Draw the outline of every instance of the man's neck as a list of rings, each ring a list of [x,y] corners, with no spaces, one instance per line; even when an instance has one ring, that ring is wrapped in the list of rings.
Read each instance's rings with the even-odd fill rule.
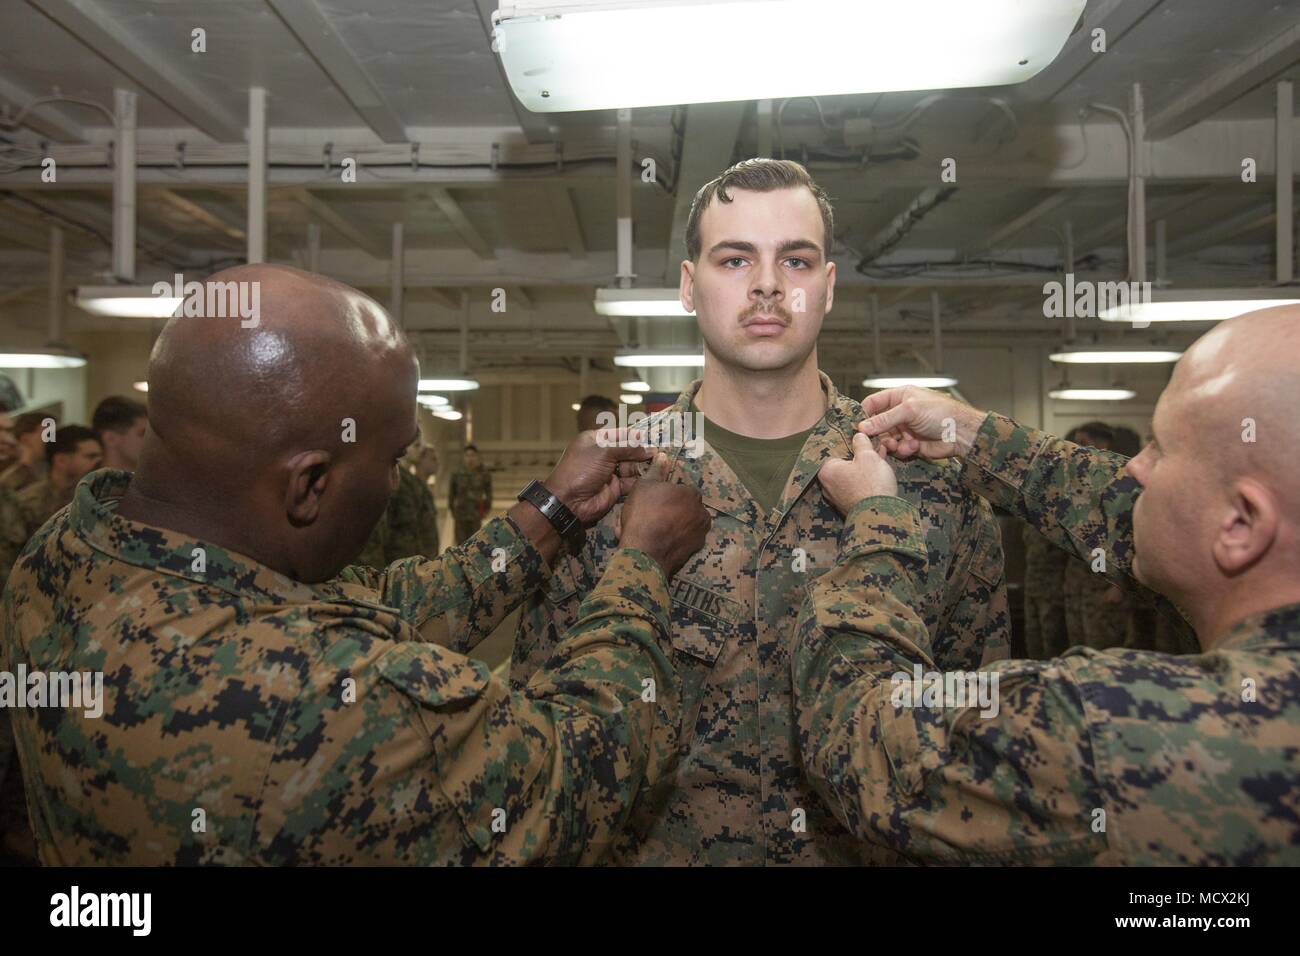
[[[825,413],[828,399],[820,384],[815,350],[799,367],[787,369],[756,371],[726,366],[716,360],[706,364],[702,383],[694,399],[695,406],[712,422],[722,428],[746,437],[764,439],[785,437],[812,428]]]
[[[107,452],[102,463],[101,467],[110,469],[134,471],[134,463],[127,461],[124,457],[112,452]]]
[[[44,454],[43,449],[40,453],[29,450],[25,445],[20,450],[19,460],[24,465],[30,468],[35,468],[40,460],[44,458]]]
[[[1267,583],[1262,586],[1257,582],[1251,582],[1250,587],[1239,587],[1212,606],[1202,608],[1191,616],[1203,650],[1207,652],[1212,650],[1226,639],[1234,626],[1241,622],[1278,608],[1300,603],[1300,588],[1291,577],[1284,580]]]

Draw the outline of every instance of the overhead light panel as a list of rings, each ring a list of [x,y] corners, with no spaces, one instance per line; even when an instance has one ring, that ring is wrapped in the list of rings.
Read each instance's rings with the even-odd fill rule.
[[[616,354],[614,358],[614,365],[622,367],[704,367],[704,357],[702,353],[674,353],[664,352],[652,353],[628,352]]]
[[[642,395],[633,393],[622,393],[620,396],[620,401],[625,405],[637,405],[642,404],[643,400]]]
[[[138,381],[133,383],[133,388],[138,391],[147,393],[149,389],[147,381]]]
[[[463,417],[463,413],[457,410],[448,408],[449,409],[438,409],[433,411],[434,416],[441,419],[451,421],[460,421]]]
[[[494,44],[515,95],[534,113],[674,105],[693,103],[994,86],[1021,83],[1033,77],[1057,56],[1084,9],[1085,0],[756,0],[502,0],[494,17]],[[705,44],[683,69],[682,52],[700,38]],[[813,53],[815,69],[806,57],[771,55],[776,48]]]
[[[909,385],[934,389],[950,387],[958,384],[958,380],[950,376],[918,374],[909,376],[873,376],[863,379],[862,385],[870,388],[883,389],[901,387]]]
[[[445,396],[428,393],[422,393],[417,395],[417,402],[422,405],[432,408],[445,408],[450,407],[450,400]]]
[[[0,368],[61,369],[72,369],[86,366],[86,357],[73,350],[54,347],[6,352],[0,352]]]
[[[1049,396],[1054,399],[1065,400],[1090,401],[1112,401],[1127,400],[1136,397],[1136,392],[1130,389],[1118,386],[1106,387],[1077,387],[1063,386],[1049,392]]]
[[[169,295],[153,295],[152,286],[83,286],[76,289],[74,296],[75,304],[84,311],[94,314],[115,317],[142,318],[170,318],[182,304],[185,298]]]
[[[440,392],[471,391],[479,389],[480,383],[476,380],[469,378],[431,378],[419,380],[418,391],[422,393],[427,392]]]
[[[1170,289],[1153,291],[1150,302],[1133,301],[1107,306],[1098,312],[1098,317],[1104,321],[1142,324],[1157,322],[1203,322],[1222,321],[1253,311],[1281,306],[1300,305],[1300,295],[1287,296],[1280,288],[1235,288],[1231,289],[1174,290]]]
[[[651,386],[643,381],[638,380],[634,381],[628,381],[620,383],[620,389],[625,392],[630,392],[647,393],[651,391]]]
[[[696,314],[685,310],[681,303],[679,290],[674,288],[641,289],[597,289],[593,308],[599,315],[616,317],[687,317]]]
[[[1181,351],[1157,348],[1127,348],[1091,347],[1065,347],[1049,355],[1050,361],[1062,364],[1152,364],[1176,362],[1182,355]]]

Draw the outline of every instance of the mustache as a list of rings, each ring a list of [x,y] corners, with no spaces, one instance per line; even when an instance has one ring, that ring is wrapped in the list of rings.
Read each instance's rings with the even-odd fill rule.
[[[789,326],[793,321],[793,315],[778,302],[760,300],[751,304],[738,315],[739,323],[743,326],[749,324],[757,315],[777,317],[784,325]]]

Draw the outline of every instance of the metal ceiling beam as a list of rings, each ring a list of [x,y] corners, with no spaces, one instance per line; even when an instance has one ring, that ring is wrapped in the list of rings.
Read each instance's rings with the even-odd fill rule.
[[[585,259],[588,251],[573,197],[569,189],[561,183],[550,187],[549,191],[552,213],[555,224],[563,236],[571,258],[578,260]]]
[[[270,6],[371,129],[385,142],[394,143],[406,142],[408,137],[402,119],[385,100],[377,87],[313,0],[266,0]]]
[[[748,108],[748,102],[695,104],[686,108],[685,131],[678,171],[664,283],[673,288],[679,283],[681,263],[686,257],[686,225],[692,201],[699,188],[722,173],[730,164],[744,117]]]
[[[1296,22],[1268,42],[1232,65],[1203,79],[1161,109],[1152,113],[1147,123],[1147,139],[1162,139],[1177,133],[1209,117],[1300,60],[1300,22]]]
[[[51,103],[38,106],[22,120],[21,125],[48,139],[64,142],[81,142],[85,140],[85,132],[82,126],[57,104]],[[28,92],[10,81],[0,77],[0,101],[9,107],[11,116],[17,115],[35,100],[41,98]]]
[[[475,0],[475,4],[485,35],[485,45],[491,54],[497,67],[502,86],[510,102],[520,128],[527,142],[534,143],[549,142],[554,138],[547,115],[530,112],[516,97],[510,84],[499,55],[492,48],[492,15],[498,7],[497,0]]]
[[[463,243],[481,258],[490,260],[495,258],[495,252],[488,241],[480,234],[448,191],[444,189],[435,189],[428,192],[428,198],[434,202],[442,213],[449,221]]]
[[[150,189],[146,195],[156,198],[191,219],[235,242],[242,244],[247,237],[244,230],[232,224],[220,216],[195,202],[169,189]]]
[[[1169,218],[1182,210],[1198,205],[1218,195],[1223,195],[1222,187],[1215,186],[1205,186],[1152,202],[1148,205],[1146,219],[1150,222]],[[1102,226],[1095,229],[1076,242],[1075,249],[1076,258],[1124,236],[1127,222],[1127,214],[1112,219]]]
[[[1276,208],[1273,202],[1262,205],[1258,205],[1176,240],[1168,245],[1169,255],[1186,255],[1206,247],[1218,245],[1246,234],[1260,230],[1273,224],[1276,218]]]
[[[1069,200],[1071,194],[1066,190],[1057,190],[1042,199],[1024,212],[996,230],[984,241],[973,245],[966,251],[969,255],[985,250],[996,248],[1008,239],[1022,232],[1043,217],[1059,208]]]
[[[1158,6],[1163,0],[1092,0],[1084,14],[1081,27],[1068,40],[1053,62],[1031,79],[1015,88],[1014,93],[1020,101],[1044,102],[1052,99],[1079,81],[1083,73],[1096,64],[1105,61],[1106,54],[1093,52],[1093,30],[1100,28],[1105,31],[1106,49],[1108,54],[1120,40]]]
[[[387,261],[390,250],[372,237],[368,236],[337,213],[325,202],[307,190],[302,188],[290,190],[290,195],[308,210],[310,214],[324,224],[337,232],[346,239],[378,260]]]
[[[243,138],[243,123],[213,103],[213,99],[165,64],[168,58],[157,50],[148,48],[124,29],[107,11],[88,0],[28,0],[29,4],[44,14],[146,92],[155,97],[197,128],[218,141],[235,142]]]

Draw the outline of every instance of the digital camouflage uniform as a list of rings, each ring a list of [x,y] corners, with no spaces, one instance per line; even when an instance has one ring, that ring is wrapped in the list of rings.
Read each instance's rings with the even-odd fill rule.
[[[0,494],[5,500],[0,503],[0,559],[6,562],[3,570],[7,573],[32,534],[71,499],[73,488],[60,492],[47,475],[16,491],[1,489]],[[22,846],[23,857],[30,854],[29,826],[23,798],[23,783],[18,762],[11,754],[14,748],[11,717],[0,717],[0,836],[11,846]],[[15,842],[15,831],[21,831],[21,837]]]
[[[477,468],[462,467],[453,474],[449,487],[449,505],[454,522],[457,543],[461,542],[478,530],[492,503],[492,478],[486,467],[480,464]]]
[[[30,466],[20,461],[14,463],[0,473],[0,486],[15,491],[20,490],[44,478],[48,467],[46,463],[42,461]]]
[[[508,517],[492,520],[473,540],[433,561],[410,559],[380,572],[353,566],[329,583],[306,585],[214,545],[115,516],[116,503],[130,482],[129,472],[104,470],[80,484],[73,506],[39,531],[12,572],[1,613],[8,666],[104,673],[104,716],[90,719],[79,709],[14,709],[12,715],[43,864],[289,864],[587,862],[600,857],[643,783],[660,779],[675,756],[680,692],[666,655],[668,587],[658,566],[643,552],[622,548],[579,611],[573,631],[526,690],[514,694],[482,664],[462,656],[550,573],[538,552]],[[205,568],[195,571],[197,547],[206,549]]]
[[[897,850],[914,861],[945,863],[1077,863],[1156,865],[1300,864],[1300,605],[1282,607],[1238,622],[1213,652],[1177,657],[1144,651],[1075,649],[1051,662],[1003,661],[984,668],[999,675],[996,715],[982,716],[980,707],[942,707],[937,700],[911,706],[891,688],[891,676],[935,663],[931,633],[911,608],[924,600],[922,582],[928,556],[921,515],[899,498],[877,497],[860,502],[850,514],[836,569],[820,579],[800,618],[793,673],[801,755],[809,774],[848,827],[866,839]],[[1109,578],[1127,588],[1140,588],[1130,576],[1133,556],[1132,507],[1140,486],[1119,470],[1122,460],[1041,434],[993,413],[986,418],[961,473],[963,485],[1033,524],[1060,546],[1078,553],[1104,548]],[[1146,592],[1168,614],[1173,605]]]
[[[848,457],[854,424],[864,416],[860,404],[838,394],[823,374],[829,410],[808,437],[774,514],[763,515],[723,460],[707,444],[699,458],[675,454],[674,475],[699,488],[714,521],[705,543],[674,578],[672,596],[673,658],[684,684],[682,759],[677,776],[636,809],[627,832],[617,842],[613,862],[654,864],[883,863],[897,858],[852,838],[833,818],[804,779],[795,748],[790,681],[790,655],[796,617],[810,583],[833,566],[842,519],[823,495],[815,474],[826,457]],[[920,507],[931,558],[924,574],[922,611],[944,661],[954,667],[973,667],[1008,654],[1009,628],[1000,538],[988,505],[956,487],[957,463],[934,464],[917,461],[898,467],[901,492]],[[512,683],[519,688],[543,666],[614,550],[617,509],[590,531],[581,557],[561,557],[547,590],[533,595],[523,610],[512,663]],[[685,412],[698,389],[697,381],[666,412]]]
[[[24,523],[25,537],[30,537],[53,515],[72,500],[75,485],[60,490],[48,476],[16,492],[15,498]]]
[[[433,495],[425,483],[404,467],[399,467],[399,485],[354,564],[380,569],[402,558],[416,556],[434,558],[440,552],[436,507]]]
[[[1024,612],[1026,655],[1031,659],[1047,659],[1063,653],[1068,647],[1065,615],[1064,578],[1068,556],[1035,530],[1032,526],[1025,523],[1022,527],[1022,539],[1025,553]]]

